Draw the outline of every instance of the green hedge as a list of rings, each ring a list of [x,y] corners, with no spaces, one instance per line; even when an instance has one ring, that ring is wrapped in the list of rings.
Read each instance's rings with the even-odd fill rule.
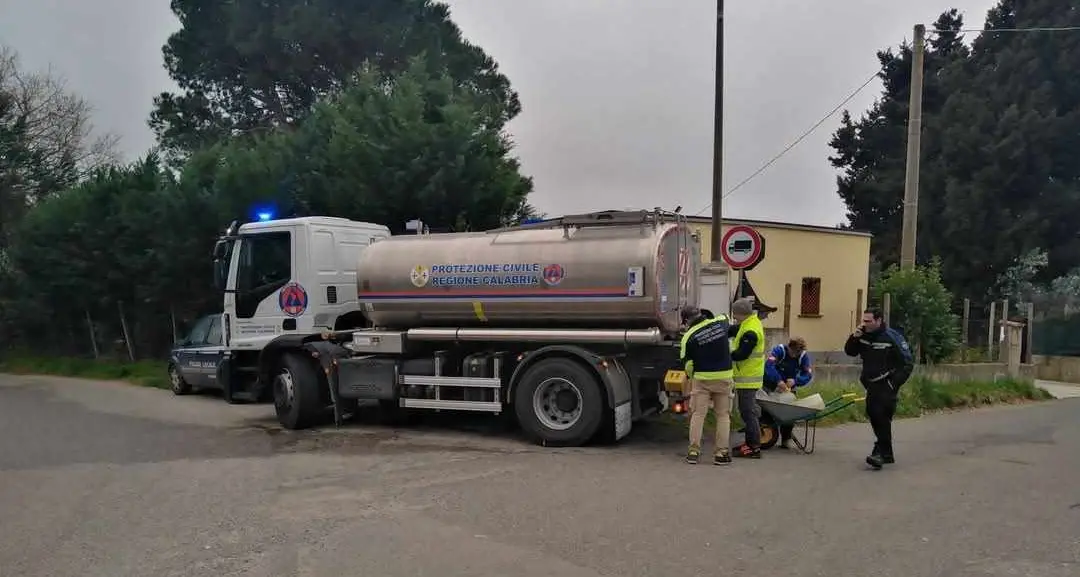
[[[29,355],[10,355],[0,359],[0,372],[19,374],[39,374],[102,380],[116,380],[129,382],[138,385],[165,389],[170,388],[166,362],[154,360],[139,361],[134,363],[109,360],[99,360],[69,357],[41,357]]]
[[[938,382],[916,376],[902,387],[895,418],[911,418],[937,411],[1030,401],[1049,400],[1052,396],[1029,381],[1009,378],[1005,378],[994,381],[972,381]],[[847,393],[855,393],[861,397],[866,393],[860,384],[840,385],[812,385],[799,391],[799,396],[803,397],[818,393],[826,402]],[[866,421],[864,403],[859,402],[820,421],[819,425],[832,425]],[[742,428],[743,424],[734,405],[731,423],[733,430]],[[707,420],[707,428],[715,426],[715,418],[711,410]],[[679,418],[685,425],[686,418]]]

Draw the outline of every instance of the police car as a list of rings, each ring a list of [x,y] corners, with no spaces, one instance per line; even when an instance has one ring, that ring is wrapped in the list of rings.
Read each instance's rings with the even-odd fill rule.
[[[198,390],[213,389],[223,389],[216,374],[225,352],[222,336],[222,314],[214,314],[200,318],[185,337],[175,344],[171,352],[168,368],[172,391],[177,395],[184,395]]]

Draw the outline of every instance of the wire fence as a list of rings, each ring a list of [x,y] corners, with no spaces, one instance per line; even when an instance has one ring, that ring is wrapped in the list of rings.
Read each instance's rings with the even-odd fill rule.
[[[1028,317],[1029,305],[1025,303],[1010,303],[1006,301],[996,301],[985,304],[976,304],[970,299],[964,299],[955,303],[951,311],[957,320],[959,345],[951,357],[946,362],[961,363],[1002,362],[1001,349],[1004,336],[1003,320],[1023,323],[1022,352],[1025,363],[1030,361],[1030,354],[1050,354],[1039,352],[1038,348],[1031,346],[1028,333],[1032,332],[1033,336],[1038,334],[1039,328],[1037,324],[1029,321]],[[887,316],[891,316],[891,304],[884,304],[883,308]],[[889,299],[885,298],[883,303],[889,303]],[[903,327],[896,327],[903,332]],[[1076,310],[1080,314],[1080,306]],[[1035,328],[1029,331],[1029,327]]]
[[[954,312],[960,320],[960,347],[956,360],[962,362],[992,362],[1001,361],[1001,348],[1004,337],[1003,320],[1022,324],[1022,358],[1025,363],[1030,363],[1034,355],[1061,356],[1080,356],[1080,299],[1042,296],[1034,298],[1033,302],[995,301],[982,306],[973,306],[969,300],[957,305]]]
[[[1080,299],[1073,297],[1054,296],[1050,297],[1042,296],[1033,303],[1034,314],[1032,324],[1033,329],[1032,352],[1036,355],[1059,356],[1080,356]]]

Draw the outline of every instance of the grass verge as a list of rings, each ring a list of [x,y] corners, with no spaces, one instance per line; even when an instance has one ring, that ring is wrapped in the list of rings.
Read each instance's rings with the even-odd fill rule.
[[[1044,390],[1037,387],[1032,382],[1018,379],[1004,378],[993,381],[971,381],[939,382],[917,377],[912,379],[901,388],[896,413],[896,419],[917,417],[933,412],[1033,401],[1049,400],[1053,397]],[[860,384],[845,385],[824,384],[811,386],[799,391],[798,396],[803,397],[818,393],[826,402],[847,393],[856,393],[860,398],[866,393]],[[826,426],[867,421],[863,402],[859,402],[818,421],[819,426]],[[743,428],[743,423],[734,405],[731,420],[733,430]],[[715,425],[715,416],[711,410],[706,420],[706,429],[712,429]],[[676,417],[672,419],[686,427],[688,419]]]
[[[119,380],[142,386],[166,389],[170,388],[166,362],[154,360],[137,361],[133,363],[110,360],[99,360],[71,357],[45,357],[26,355],[11,355],[0,358],[0,373],[51,375],[99,380]]]

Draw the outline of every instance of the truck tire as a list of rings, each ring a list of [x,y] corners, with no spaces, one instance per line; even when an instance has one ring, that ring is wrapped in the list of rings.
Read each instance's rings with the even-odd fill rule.
[[[606,405],[601,389],[602,385],[590,371],[580,363],[566,358],[551,358],[541,360],[527,369],[515,388],[513,401],[517,418],[525,434],[533,441],[546,446],[581,446],[593,438],[602,424]]]
[[[297,430],[308,428],[318,423],[325,409],[320,391],[322,380],[313,362],[299,354],[293,353],[285,353],[274,374],[272,384],[275,408],[279,423],[287,429]]]

